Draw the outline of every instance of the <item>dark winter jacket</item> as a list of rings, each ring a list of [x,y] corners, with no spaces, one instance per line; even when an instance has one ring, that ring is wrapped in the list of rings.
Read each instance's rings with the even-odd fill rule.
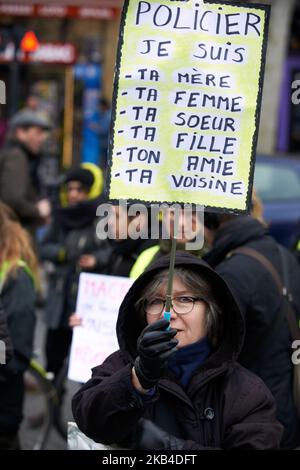
[[[155,262],[136,280],[121,304],[117,325],[117,333],[120,350],[109,356],[103,364],[93,369],[92,377],[74,396],[72,406],[75,419],[80,429],[92,439],[106,443],[129,443],[141,416],[150,419],[166,431],[184,440],[184,449],[222,448],[227,449],[273,449],[279,446],[282,429],[275,417],[275,402],[268,389],[259,378],[239,365],[236,360],[243,343],[244,327],[241,315],[233,297],[223,280],[202,261],[191,255],[178,252],[176,258],[176,265],[192,269],[203,275],[212,284],[217,300],[223,306],[224,328],[219,345],[202,366],[195,370],[188,385],[185,389],[171,372],[158,382],[157,392],[152,398],[142,399],[132,386],[131,373],[134,359],[137,355],[136,342],[142,328],[139,322],[134,304],[155,272],[169,267],[169,257],[163,257]]]
[[[0,369],[1,371],[1,366],[8,363],[12,357],[13,353],[13,351],[11,339],[9,335],[6,317],[5,313],[3,309],[2,303],[0,300],[0,341],[2,342],[0,345]]]
[[[14,210],[23,226],[32,233],[36,227],[40,222],[40,216],[36,205],[37,199],[37,193],[35,177],[37,160],[37,157],[32,155],[21,143],[16,140],[11,140],[8,144],[1,152],[0,157],[0,199]]]
[[[6,365],[9,369],[23,372],[27,367],[32,356],[33,352],[33,344],[35,323],[36,319],[35,314],[35,297],[36,299],[35,289],[32,278],[29,275],[23,268],[19,268],[16,273],[10,274],[4,284],[1,294],[1,299],[6,317],[9,335],[13,344],[14,354],[13,359]]]
[[[49,228],[41,242],[39,248],[39,254],[42,261],[51,261],[51,265],[48,271],[48,292],[46,306],[46,322],[49,328],[68,327],[68,316],[75,311],[77,294],[78,288],[79,276],[82,271],[78,263],[82,254],[95,255],[97,264],[91,272],[103,272],[109,264],[112,251],[109,241],[103,241],[98,239],[96,233],[96,210],[99,203],[99,199],[95,199],[82,202],[74,206],[58,209],[54,217],[54,221]]]
[[[291,339],[287,323],[284,315],[280,315],[281,298],[277,287],[268,271],[256,260],[241,254],[229,256],[230,252],[239,246],[247,246],[259,251],[273,263],[275,268],[281,273],[280,259],[277,244],[271,237],[267,236],[265,227],[256,220],[249,217],[238,217],[223,224],[217,231],[212,250],[205,257],[209,264],[213,266],[227,283],[235,295],[245,319],[246,327],[246,333],[244,345],[239,360],[242,365],[248,368],[261,377],[272,392],[277,404],[277,418],[286,427],[281,446],[288,447],[294,447],[298,444],[297,435],[297,415],[292,396],[292,385]],[[288,261],[290,282],[295,306],[300,314],[300,270],[294,257],[286,249],[286,257]]]
[[[7,321],[9,334],[12,341],[14,352],[13,358],[4,366],[0,366],[0,433],[16,433],[22,420],[22,414],[24,390],[23,374],[28,365],[33,353],[33,345],[35,322],[35,291],[33,281],[29,275],[23,268],[19,268],[15,274],[10,274],[5,281],[1,294],[1,298]]]

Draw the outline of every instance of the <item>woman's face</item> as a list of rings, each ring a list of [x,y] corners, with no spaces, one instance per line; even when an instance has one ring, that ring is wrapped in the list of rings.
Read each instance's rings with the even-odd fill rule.
[[[176,338],[179,342],[177,347],[183,347],[196,342],[203,338],[207,335],[206,324],[206,306],[205,302],[201,300],[197,300],[192,304],[194,305],[190,312],[183,315],[177,314],[171,306],[171,315],[170,326],[177,330]],[[195,299],[200,296],[190,289],[175,275],[173,283],[172,302],[176,303],[177,308],[174,309],[184,311],[189,302],[191,298]],[[167,280],[161,284],[161,285],[157,292],[155,299],[149,299],[152,304],[158,303],[161,300],[165,301],[166,296]],[[161,314],[155,315],[146,314],[147,323],[150,324],[155,322],[162,318],[163,318],[164,308]]]
[[[67,183],[66,191],[67,189],[67,200],[69,205],[75,205],[88,199],[88,193],[87,189],[83,187],[81,183],[76,181],[71,181]]]

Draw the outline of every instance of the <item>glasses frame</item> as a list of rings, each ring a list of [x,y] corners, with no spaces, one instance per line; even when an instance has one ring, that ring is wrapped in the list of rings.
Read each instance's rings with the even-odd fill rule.
[[[171,307],[174,313],[179,316],[183,316],[188,314],[192,312],[195,306],[195,304],[197,301],[201,301],[206,302],[202,297],[182,296],[180,297],[188,297],[192,299],[193,299],[193,304],[191,309],[187,312],[182,313],[178,312],[174,309],[173,302],[174,299],[171,299]],[[166,300],[161,300],[163,304],[163,305],[160,312],[158,313],[151,313],[147,312],[146,308],[146,304],[147,300],[144,300],[143,306],[144,310],[145,313],[151,317],[159,317],[162,313],[164,310],[166,302]]]

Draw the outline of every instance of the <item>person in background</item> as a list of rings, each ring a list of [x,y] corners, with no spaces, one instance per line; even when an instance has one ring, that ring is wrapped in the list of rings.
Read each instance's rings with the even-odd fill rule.
[[[200,213],[193,209],[178,209],[178,230],[176,242],[176,249],[189,252],[201,258],[207,249],[204,244],[204,224],[201,222]],[[148,266],[152,262],[160,257],[170,253],[174,233],[175,211],[166,207],[161,214],[162,221],[160,230],[165,232],[165,238],[161,238],[158,243],[146,249],[139,255],[130,272],[130,278],[135,279],[141,275]]]
[[[12,208],[16,214],[22,226],[26,229],[34,236],[36,227],[50,220],[49,219],[51,209],[49,201],[45,199],[38,201],[37,190],[37,167],[40,153],[43,143],[47,137],[47,132],[51,129],[51,125],[46,119],[35,112],[26,110],[20,111],[14,115],[10,123],[9,135],[5,146],[1,152],[0,157],[0,200]]]
[[[70,315],[75,311],[79,278],[80,272],[102,272],[109,262],[111,251],[109,243],[98,239],[96,235],[96,211],[100,201],[100,196],[102,189],[102,171],[95,165],[89,163],[86,167],[74,168],[67,172],[61,190],[61,205],[55,210],[52,222],[43,237],[39,245],[40,260],[48,262],[48,279],[49,283],[46,304],[45,320],[48,327],[46,342],[47,370],[57,375],[61,369],[70,347],[72,336],[72,332],[68,324]]]
[[[274,396],[277,406],[277,418],[284,426],[284,431],[281,447],[286,448],[295,448],[299,443],[299,422],[293,396],[292,384],[293,370],[290,332],[285,316],[281,314],[281,306],[282,298],[272,277],[266,268],[256,259],[234,251],[240,247],[253,249],[265,256],[272,264],[281,277],[283,272],[279,250],[276,241],[268,235],[266,225],[262,224],[259,220],[249,216],[238,216],[227,214],[205,213],[205,235],[207,243],[211,248],[204,258],[220,275],[228,284],[236,298],[245,320],[246,328],[245,342],[239,358],[240,363],[251,370],[262,378]],[[292,254],[284,250],[290,281],[290,289],[296,311],[300,314],[300,269]]]
[[[109,260],[106,266],[103,267],[102,274],[125,277],[129,277],[134,266],[140,255],[152,248],[156,248],[157,240],[150,238],[150,218],[149,213],[145,214],[128,215],[129,209],[123,205],[112,205],[106,225],[110,227],[111,234],[111,238],[107,241],[109,249]],[[82,320],[80,312],[74,312],[71,316],[69,322],[70,327],[80,326]],[[146,238],[131,238],[131,231],[148,234]]]
[[[129,276],[130,272],[140,253],[146,249],[154,245],[156,241],[150,238],[149,213],[143,214],[129,215],[129,208],[121,205],[116,205],[111,208],[113,209],[110,214],[108,223],[114,236],[110,241],[112,248],[112,252],[108,271],[107,269],[106,274],[120,276]],[[140,237],[136,239],[131,236],[131,230],[142,233],[145,231],[146,237],[144,238]],[[123,235],[124,226],[126,230]]]
[[[120,349],[111,355],[102,364],[92,370],[92,377],[74,396],[72,402],[73,415],[80,430],[96,442],[119,445],[126,448],[151,450],[252,449],[278,449],[283,428],[276,420],[276,407],[271,393],[259,378],[236,362],[243,343],[244,325],[239,309],[229,289],[221,277],[204,262],[188,253],[178,252],[176,256],[170,321],[164,319],[164,313],[170,256],[165,256],[155,261],[133,284],[121,304],[116,328]]]
[[[38,263],[31,244],[31,240],[28,234],[16,220],[15,216],[8,207],[1,203],[0,204],[0,296],[8,328],[8,332],[12,342],[14,352],[13,357],[7,364],[0,367],[0,449],[19,449],[18,431],[22,418],[22,411],[24,391],[23,375],[32,356],[35,324],[35,304],[36,288],[38,284]]]
[[[24,108],[22,108],[23,112],[24,110],[34,112],[39,112],[40,108],[40,100],[38,95],[34,93],[30,93],[26,98]]]
[[[98,123],[94,122],[89,125],[90,129],[95,132],[98,136],[100,141],[99,158],[99,164],[102,169],[105,170],[107,166],[107,157],[109,136],[111,119],[111,107],[109,101],[102,97],[99,101],[99,118]]]
[[[205,240],[204,233],[204,221],[203,212],[194,208],[178,209],[178,232],[176,242],[176,250],[187,251],[198,257],[203,257],[209,248]],[[130,278],[135,279],[144,271],[151,262],[166,254],[170,253],[174,233],[175,213],[174,209],[166,208],[161,212],[162,223],[161,228],[165,230],[167,237],[159,239],[159,243],[146,249],[139,255],[130,272]],[[255,190],[253,190],[252,197],[251,213],[252,217],[258,220],[266,226],[263,216],[263,206]]]
[[[106,169],[107,163],[107,155],[108,149],[109,137],[111,118],[111,107],[109,101],[104,98],[100,98],[100,121],[99,126],[100,148],[100,164],[103,169]]]

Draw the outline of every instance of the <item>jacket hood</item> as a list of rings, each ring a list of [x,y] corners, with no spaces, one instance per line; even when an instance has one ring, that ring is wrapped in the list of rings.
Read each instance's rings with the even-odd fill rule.
[[[84,163],[80,165],[80,168],[88,170],[92,173],[94,180],[92,185],[89,189],[88,196],[88,200],[98,199],[101,195],[103,191],[104,178],[102,169],[95,164],[91,163]],[[60,203],[62,207],[67,207],[67,197],[65,185],[66,184],[62,183],[60,189]]]
[[[240,312],[236,302],[229,288],[223,279],[204,261],[188,253],[182,252],[176,252],[175,268],[181,267],[196,271],[198,273],[212,285],[218,303],[222,310],[224,327],[221,341],[215,351],[210,357],[209,362],[213,362],[215,367],[236,359],[242,348],[244,336],[244,323]],[[133,284],[126,295],[120,307],[117,323],[117,335],[120,349],[129,353],[131,357],[135,358],[137,354],[136,347],[136,342],[143,328],[139,320],[138,313],[134,306],[143,291],[152,278],[154,274],[169,267],[170,256],[168,255],[160,258],[153,262],[147,269]]]
[[[250,216],[238,216],[224,223],[217,229],[212,249],[203,258],[212,266],[217,266],[226,256],[230,251],[238,247],[256,240],[266,235],[267,229],[262,223]]]

